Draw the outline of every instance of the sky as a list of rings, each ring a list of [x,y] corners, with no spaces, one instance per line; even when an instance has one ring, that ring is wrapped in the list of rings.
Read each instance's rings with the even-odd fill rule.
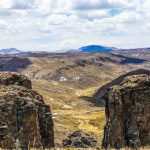
[[[150,0],[0,0],[0,48],[8,48],[13,47],[24,50],[34,50],[38,51],[42,50],[53,51],[57,51],[69,49],[76,49],[82,46],[94,44],[122,48],[150,47]]]

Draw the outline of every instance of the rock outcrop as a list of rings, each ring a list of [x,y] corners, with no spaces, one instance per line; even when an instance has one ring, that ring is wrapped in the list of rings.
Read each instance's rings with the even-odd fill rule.
[[[31,89],[31,81],[24,76],[18,74],[10,73],[0,73],[0,148],[9,149],[14,149],[12,148],[21,149],[28,149],[29,147],[38,148],[45,148],[54,147],[54,139],[53,122],[51,113],[50,108],[49,106],[44,104],[43,97]]]
[[[26,76],[15,73],[8,72],[2,73],[1,71],[0,76],[0,85],[6,85],[4,86],[15,85],[22,86],[29,89],[33,89],[32,88],[31,82]]]
[[[96,147],[97,143],[92,136],[92,135],[89,134],[79,130],[80,131],[76,131],[68,135],[66,139],[63,140],[62,145],[63,147],[68,148],[92,148]]]
[[[104,131],[103,147],[106,148],[111,147],[116,148],[127,147],[136,148],[142,146],[150,145],[150,112],[149,114],[150,108],[150,76],[146,75],[142,74],[144,75],[134,75],[127,77],[118,85],[114,86],[109,89],[105,98],[106,100],[106,112],[107,122]]]

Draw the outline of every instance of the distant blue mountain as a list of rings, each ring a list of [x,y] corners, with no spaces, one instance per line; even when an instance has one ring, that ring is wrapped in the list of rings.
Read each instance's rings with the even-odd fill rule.
[[[108,53],[114,51],[112,50],[116,50],[117,49],[113,47],[109,47],[98,45],[88,45],[90,46],[86,46],[79,48],[80,53],[81,52],[90,52],[88,53],[97,52],[107,52]]]
[[[31,54],[33,52],[29,51],[25,51],[19,50],[15,48],[10,48],[6,49],[2,49],[0,50],[0,54]]]
[[[56,51],[56,53],[61,52],[86,52],[90,53],[95,52],[104,52],[108,53],[116,50],[118,49],[113,47],[109,47],[98,45],[90,45],[82,47],[77,50],[73,49],[70,49],[66,51],[67,50]],[[14,48],[5,48],[7,49],[2,49],[0,50],[0,54],[4,54],[2,55],[9,54],[13,54],[11,55],[16,54],[29,54],[38,53],[49,52],[47,51],[25,51]]]

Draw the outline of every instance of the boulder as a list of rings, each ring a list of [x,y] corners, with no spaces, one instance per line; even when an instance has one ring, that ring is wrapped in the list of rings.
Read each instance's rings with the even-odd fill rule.
[[[97,143],[94,139],[91,134],[86,133],[80,130],[78,131],[76,131],[68,135],[66,139],[63,140],[62,145],[63,147],[68,148],[92,148],[96,147]]]
[[[129,147],[134,148],[136,149],[137,147],[150,145],[150,112],[149,114],[150,108],[150,76],[143,74],[139,75],[134,75],[127,77],[118,85],[112,87],[108,90],[105,98],[106,102],[106,118],[107,120],[106,125],[104,130],[103,147],[106,148],[110,147],[115,148]]]
[[[51,111],[49,106],[44,103],[43,98],[43,97],[36,92],[31,89],[31,81],[25,77],[21,75],[12,73],[0,73],[0,129],[0,148],[7,149],[20,149],[39,148],[47,148],[54,147],[54,136],[53,123]]]

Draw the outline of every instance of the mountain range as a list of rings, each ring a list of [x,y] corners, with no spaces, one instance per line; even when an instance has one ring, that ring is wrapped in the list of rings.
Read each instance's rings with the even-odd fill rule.
[[[128,49],[119,49],[114,47],[110,47],[99,45],[89,45],[81,47],[78,49],[65,50],[65,51],[63,49],[63,52],[76,52],[88,53],[103,52],[108,53],[123,54],[129,54],[142,53],[148,51],[150,51],[150,48],[144,48]],[[25,51],[14,48],[8,48],[6,49],[2,49],[0,50],[0,54],[4,54],[2,55],[9,54],[25,54],[40,53],[46,53],[49,51]],[[61,51],[62,50],[58,51],[60,53]]]
[[[90,52],[88,53],[95,52],[113,52],[111,51],[116,50],[116,48],[103,46],[99,45],[90,45],[82,47],[77,50],[72,49],[74,50],[68,50],[72,52],[72,51],[74,52],[78,51],[76,52]],[[7,49],[2,49],[0,50],[0,54],[26,54],[33,53],[33,51],[25,51],[14,48],[9,48]],[[39,51],[39,53],[42,52],[44,51]],[[67,49],[66,51],[68,51]]]
[[[0,50],[0,54],[17,54],[22,53],[22,51],[15,48],[11,48],[7,49],[4,49]]]

